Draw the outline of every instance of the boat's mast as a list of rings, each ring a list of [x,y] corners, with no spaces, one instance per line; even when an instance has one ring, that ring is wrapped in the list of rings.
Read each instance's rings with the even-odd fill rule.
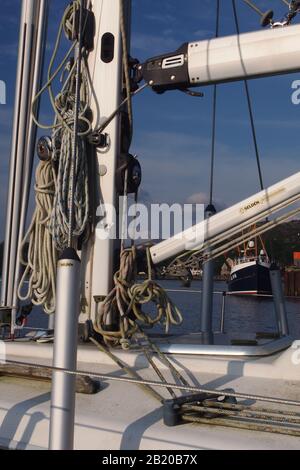
[[[96,148],[96,166],[95,170],[97,174],[95,192],[95,230],[91,237],[88,246],[84,248],[82,255],[84,278],[82,285],[84,301],[87,311],[91,313],[92,320],[94,320],[96,311],[112,288],[113,275],[120,247],[120,241],[113,235],[117,235],[116,221],[113,216],[113,210],[108,210],[109,207],[118,210],[116,183],[116,175],[119,158],[124,134],[121,130],[121,115],[119,114],[104,131],[107,136],[107,145]],[[93,9],[96,19],[96,26],[95,47],[89,57],[89,67],[92,85],[91,107],[93,114],[93,129],[98,128],[118,107],[122,99],[123,82],[122,71],[122,39],[120,29],[121,0],[92,0]],[[128,42],[130,37],[130,26],[131,0],[123,1],[126,31]],[[124,153],[130,150],[122,148]]]
[[[36,127],[31,118],[31,103],[41,84],[42,68],[45,46],[45,36],[47,24],[48,0],[23,0],[22,5],[19,50],[14,111],[14,116],[10,167],[9,188],[7,208],[5,242],[2,277],[1,306],[13,309],[12,330],[14,326],[14,314],[17,308],[17,297],[16,292],[18,280],[19,264],[19,247],[24,233],[31,181],[36,131]]]

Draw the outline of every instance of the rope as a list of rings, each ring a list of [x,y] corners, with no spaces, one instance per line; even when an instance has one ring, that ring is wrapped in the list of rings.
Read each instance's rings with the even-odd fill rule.
[[[79,237],[85,235],[87,231],[89,217],[89,196],[88,167],[85,136],[91,132],[91,123],[87,116],[89,99],[89,93],[87,63],[87,52],[83,47],[76,60],[69,57],[79,44],[76,35],[76,13],[81,8],[83,0],[74,0],[66,9],[60,24],[54,49],[49,65],[46,83],[33,100],[32,109],[32,118],[38,127],[52,130],[52,145],[53,153],[51,162],[40,162],[36,174],[36,208],[28,231],[21,246],[22,257],[21,261],[25,268],[18,290],[19,299],[24,300],[32,299],[34,305],[42,305],[46,313],[54,313],[56,300],[55,286],[56,282],[56,268],[58,253],[68,246],[69,238],[69,226],[72,225],[74,237]],[[55,117],[54,123],[50,125],[41,124],[35,115],[37,101],[47,89]],[[54,72],[53,69],[63,34],[74,42]],[[76,159],[74,171],[74,225],[72,222],[73,212],[70,211],[73,195],[71,190],[73,181],[72,154],[76,152]],[[61,79],[62,87],[60,93],[55,97],[52,87],[54,81],[63,70]],[[77,112],[78,112],[78,138],[74,149],[73,137],[76,130]],[[22,292],[27,275],[29,279],[29,288],[24,296]],[[29,244],[28,258],[26,261],[23,253],[28,242]],[[75,87],[79,81],[81,86]]]
[[[85,230],[87,224],[88,210],[88,201],[89,197],[88,186],[88,172],[86,154],[84,146],[84,140],[78,136],[80,128],[79,116],[81,111],[81,86],[83,50],[83,17],[85,0],[81,0],[80,4],[79,19],[79,27],[77,53],[77,57],[75,83],[74,87],[75,91],[74,97],[73,118],[72,146],[71,157],[68,151],[68,156],[71,161],[69,179],[68,209],[69,215],[68,238],[67,247],[72,248],[74,236],[80,236]],[[78,188],[81,190],[79,195],[85,194],[86,198],[81,201],[83,203],[76,207],[78,207],[87,209],[83,211],[85,219],[83,222],[81,219],[81,211],[79,211],[78,217],[76,220],[75,204],[75,193]],[[80,223],[79,235],[74,232],[74,222],[80,220],[81,224]],[[78,175],[77,166],[78,161],[84,163],[83,174],[80,172]],[[82,181],[86,184],[85,191],[82,191],[81,185]],[[80,155],[79,147],[84,151]],[[88,97],[88,89],[82,91],[85,91]]]
[[[138,381],[137,385],[141,387],[147,393],[160,402],[162,402],[164,398],[160,395],[154,390],[149,386],[142,383],[142,379],[137,373],[134,369],[131,368],[125,364],[116,356],[108,349],[93,338],[91,336],[90,340],[100,351],[104,353],[112,360],[118,365],[118,367],[129,375],[134,379]]]
[[[258,14],[261,16],[263,15],[263,12],[254,4],[249,0],[243,0],[245,4],[249,6],[252,9]]]
[[[167,334],[171,325],[180,325],[183,320],[182,316],[178,308],[174,304],[162,287],[159,286],[152,278],[152,270],[150,252],[147,248],[148,279],[142,283],[134,284],[136,252],[134,247],[132,248],[123,250],[121,254],[119,271],[114,275],[114,287],[102,304],[97,313],[95,323],[95,330],[102,335],[106,344],[111,344],[115,346],[119,344],[125,349],[130,348],[130,340],[138,330],[137,322],[144,326],[151,327],[159,323],[164,325]],[[118,327],[117,331],[107,331],[106,326],[109,322],[111,316],[118,319]],[[156,311],[154,315],[149,314],[142,311],[142,306],[152,303],[156,306]]]
[[[57,252],[49,230],[50,215],[53,203],[55,188],[55,174],[51,162],[40,162],[37,168],[36,173],[35,195],[36,206],[30,226],[25,236],[21,246],[21,263],[25,268],[24,272],[19,284],[18,293],[19,298],[24,301],[31,300],[34,305],[43,305],[46,313],[50,314],[54,313],[55,308],[56,290],[55,280],[56,276]],[[24,294],[25,283],[28,279],[28,286]],[[26,260],[24,254],[27,250],[27,258]]]
[[[49,89],[50,98],[53,102],[56,116],[53,128],[52,138],[54,153],[54,160],[58,160],[57,184],[51,220],[51,232],[57,248],[60,252],[69,245],[70,229],[72,225],[73,236],[78,238],[84,234],[88,225],[89,211],[89,189],[87,156],[85,136],[91,132],[91,124],[86,115],[88,110],[89,96],[88,75],[86,59],[86,52],[84,48],[78,54],[77,61],[73,64],[67,64],[65,70],[70,71],[61,92],[54,101],[51,89],[51,82]],[[77,0],[73,5],[73,7],[65,17],[65,28],[70,36],[75,38],[74,31],[75,12],[81,5],[81,1]],[[48,74],[50,77],[53,60],[51,61]],[[76,154],[74,169],[72,163],[74,154]],[[74,212],[69,209],[74,201]],[[78,137],[74,139],[75,130]]]

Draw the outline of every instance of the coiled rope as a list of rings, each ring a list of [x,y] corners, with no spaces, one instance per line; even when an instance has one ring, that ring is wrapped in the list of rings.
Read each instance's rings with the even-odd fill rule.
[[[42,305],[45,312],[50,314],[55,311],[56,295],[55,291],[56,277],[56,268],[58,253],[68,246],[69,221],[71,162],[75,115],[76,67],[78,61],[70,57],[78,43],[76,32],[76,13],[80,8],[81,0],[74,0],[66,9],[60,24],[56,41],[48,70],[47,81],[34,99],[32,106],[32,118],[36,125],[43,129],[52,130],[52,145],[53,153],[51,162],[40,162],[36,172],[36,208],[28,231],[21,246],[21,257],[25,270],[19,285],[18,294],[21,300],[31,299],[35,305]],[[82,48],[80,100],[79,109],[79,133],[77,141],[77,153],[75,173],[75,207],[73,232],[75,237],[83,236],[87,231],[89,215],[89,198],[88,167],[85,136],[91,132],[92,126],[88,116],[89,90],[87,64],[87,51]],[[53,125],[47,125],[40,123],[35,115],[35,105],[45,91],[48,91],[51,104],[55,114],[55,119]],[[58,54],[63,32],[68,39],[74,41],[58,67],[53,71],[54,64]],[[54,81],[63,70],[61,80],[62,88],[59,94],[55,97],[52,87]],[[26,294],[22,295],[24,283],[29,278],[29,284]],[[28,243],[29,247],[27,261],[23,254]]]
[[[18,293],[19,299],[25,301],[30,299],[34,305],[43,305],[45,312],[49,314],[53,313],[55,309],[55,304],[57,251],[49,230],[50,216],[53,204],[55,189],[55,174],[51,162],[41,162],[38,166],[36,172],[35,196],[36,206],[30,226],[25,236],[21,246],[21,264],[25,266],[24,272],[19,285]],[[24,258],[24,252],[28,245],[27,259]],[[27,291],[25,289],[25,281],[28,281]]]
[[[125,349],[130,348],[130,340],[139,329],[138,323],[142,326],[151,327],[158,323],[162,324],[165,328],[167,334],[171,325],[180,325],[183,319],[180,311],[168,296],[165,290],[152,279],[152,274],[151,259],[149,249],[147,249],[148,277],[143,283],[135,283],[134,279],[135,275],[135,258],[136,260],[135,247],[122,250],[120,261],[120,268],[114,277],[114,287],[102,304],[96,316],[95,325],[95,330],[102,335],[106,344],[111,344],[115,346],[119,344]],[[106,326],[109,322],[109,318],[115,315],[118,319],[118,329],[115,331],[107,331]],[[155,305],[155,313],[145,313],[142,309],[143,305],[151,303]]]

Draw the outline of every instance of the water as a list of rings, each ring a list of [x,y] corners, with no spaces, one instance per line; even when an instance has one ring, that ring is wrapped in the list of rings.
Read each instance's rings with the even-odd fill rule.
[[[272,298],[264,298],[227,296],[226,299],[225,332],[232,332],[238,338],[240,333],[274,332],[276,329],[274,307]],[[180,292],[168,292],[169,296],[180,309],[184,317],[184,321],[180,327],[171,327],[170,333],[188,333],[200,331],[200,321],[201,293],[194,293],[193,291],[202,291],[202,281],[194,281],[190,289],[184,289],[179,281],[159,281],[159,284],[163,286],[166,290],[180,290]],[[286,303],[290,332],[295,339],[300,339],[300,298],[298,299],[286,299]],[[48,323],[48,317],[42,313],[41,308],[35,308],[29,318],[28,326],[46,328]],[[222,302],[222,295],[214,295],[214,310],[213,321],[214,331],[220,331],[220,318]],[[215,291],[221,292],[226,290],[226,282],[215,282]],[[161,328],[154,330],[162,332]]]
[[[274,307],[272,298],[265,298],[226,296],[225,331],[235,333],[238,338],[238,333],[276,332]],[[166,289],[181,289],[179,293],[170,292],[169,295],[179,308],[184,315],[184,321],[180,328],[172,328],[172,332],[183,332],[185,333],[196,332],[200,330],[201,293],[191,293],[191,291],[198,290],[202,290],[202,281],[194,281],[190,289],[183,289],[179,281],[164,281],[159,283]],[[286,299],[286,303],[290,332],[294,338],[300,339],[300,298],[298,299]],[[214,308],[213,323],[214,331],[220,331],[220,322],[222,302],[222,295],[214,295]],[[215,282],[215,291],[226,291],[226,282]]]

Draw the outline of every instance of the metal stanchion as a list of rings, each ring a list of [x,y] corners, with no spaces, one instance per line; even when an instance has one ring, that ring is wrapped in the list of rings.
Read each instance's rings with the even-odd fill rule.
[[[80,261],[74,249],[66,249],[58,264],[57,281],[57,302],[55,318],[55,334],[53,364],[54,367],[76,370],[77,358],[78,324],[80,305]],[[51,411],[49,447],[52,450],[73,450],[74,430],[75,402],[75,376],[69,375],[62,372],[54,371],[52,378]]]
[[[287,315],[285,302],[283,290],[280,270],[276,264],[272,264],[270,270],[270,277],[273,297],[274,305],[276,316],[279,334],[282,336],[287,336],[289,333]]]
[[[214,280],[214,260],[207,260],[203,265],[202,292],[201,312],[200,329],[202,333],[202,338],[203,344],[213,344],[214,341],[213,334],[212,318],[213,314],[213,302]],[[208,231],[209,229],[209,218],[216,213],[214,206],[210,205],[206,208],[205,214],[208,225]],[[209,254],[208,250],[205,254]]]
[[[54,351],[53,363],[54,367],[67,368],[76,371],[78,332],[78,321],[80,310],[80,280],[81,263],[74,247],[75,189],[76,165],[78,152],[80,97],[82,56],[83,34],[83,18],[85,2],[81,0],[80,6],[79,27],[77,51],[77,68],[75,101],[73,143],[69,188],[69,224],[68,245],[58,263],[57,276],[57,295],[55,320]],[[52,380],[51,411],[49,445],[50,450],[73,450],[74,441],[75,397],[76,388],[75,377],[62,372],[54,371]]]
[[[225,332],[225,319],[226,303],[226,299],[227,293],[224,291],[222,294],[222,305],[221,312],[220,329],[220,333],[224,334]]]

